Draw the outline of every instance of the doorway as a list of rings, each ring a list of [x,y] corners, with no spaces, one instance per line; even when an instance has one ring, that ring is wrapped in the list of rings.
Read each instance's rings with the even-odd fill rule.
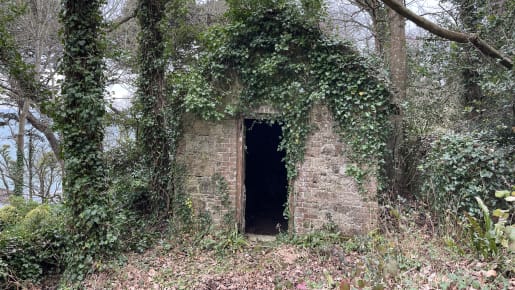
[[[284,161],[285,151],[279,151],[278,148],[282,134],[281,126],[275,123],[270,125],[262,120],[248,119],[244,119],[245,133],[245,191],[246,195],[245,208],[245,231],[249,233],[265,235],[271,235],[279,233],[279,231],[287,231],[288,222],[283,215],[287,199],[287,173]]]

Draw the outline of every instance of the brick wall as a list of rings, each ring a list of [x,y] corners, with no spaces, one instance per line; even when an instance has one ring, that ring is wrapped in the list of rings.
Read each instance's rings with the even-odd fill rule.
[[[374,228],[377,220],[377,202],[371,201],[375,195],[376,185],[374,181],[368,182],[365,186],[367,194],[359,193],[357,185],[354,178],[345,175],[346,168],[349,164],[343,153],[346,145],[339,141],[339,137],[334,128],[334,122],[327,108],[322,106],[316,106],[310,114],[310,120],[315,127],[306,143],[305,159],[298,169],[298,175],[294,183],[293,211],[294,217],[294,225],[296,232],[303,233],[307,232],[314,228],[319,228],[330,221],[334,222],[344,234],[351,235],[366,232]]]
[[[187,193],[191,195],[193,206],[196,212],[207,211],[212,216],[214,224],[220,224],[221,220],[225,213],[235,208],[236,202],[236,197],[237,139],[237,120],[224,120],[216,122],[211,122],[200,120],[196,120],[189,118],[184,123],[184,132],[178,148],[178,161],[186,165],[187,171],[185,186]],[[217,194],[213,180],[215,173],[219,174],[227,181],[232,209],[223,208],[221,204],[222,196]]]
[[[328,109],[319,105],[312,110],[310,117],[315,127],[306,144],[305,160],[299,167],[299,175],[294,182],[293,211],[293,219],[295,232],[304,233],[321,226],[330,221],[336,223],[344,234],[351,235],[368,231],[375,226],[377,219],[377,202],[369,201],[360,193],[353,178],[345,175],[345,169],[348,163],[343,154],[345,147],[340,141],[333,127],[334,123]],[[237,221],[243,222],[241,206],[243,197],[239,196],[242,181],[238,173],[239,159],[242,152],[240,135],[241,123],[236,120],[226,120],[212,122],[190,119],[184,123],[184,134],[179,146],[178,160],[183,162],[187,167],[186,189],[192,198],[194,207],[197,211],[209,211],[215,224],[220,224],[222,216],[231,209],[235,212]],[[216,194],[212,177],[216,172],[227,180],[232,208],[224,209],[221,205],[221,196]],[[375,196],[376,184],[372,181],[366,185],[368,199]],[[275,113],[271,108],[264,106],[255,111],[260,117]]]

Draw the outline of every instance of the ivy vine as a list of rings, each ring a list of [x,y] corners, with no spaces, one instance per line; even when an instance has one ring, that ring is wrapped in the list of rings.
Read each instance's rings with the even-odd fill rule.
[[[360,170],[353,170],[352,174],[360,179],[377,168],[376,164],[382,160],[388,128],[388,115],[389,93],[384,84],[374,76],[374,69],[349,44],[325,35],[314,21],[305,15],[304,11],[292,1],[281,1],[273,6],[245,6],[229,12],[230,24],[213,28],[203,39],[205,49],[197,67],[184,74],[175,74],[175,95],[182,97],[184,111],[195,113],[206,119],[217,119],[251,113],[253,108],[262,104],[269,104],[278,109],[279,115],[272,117],[282,124],[283,138],[279,147],[287,152],[285,159],[289,180],[296,178],[298,166],[303,159],[306,139],[311,129],[309,122],[309,112],[314,105],[321,104],[328,106],[337,123],[337,128],[342,140],[350,147],[349,157],[359,165]]]
[[[105,111],[104,94],[103,56],[104,50],[101,29],[102,18],[100,9],[104,1],[80,1],[64,0],[62,4],[61,19],[63,26],[63,39],[64,53],[61,70],[65,78],[62,86],[63,108],[58,114],[57,122],[62,132],[62,146],[66,173],[64,179],[65,205],[69,214],[67,225],[70,234],[70,238],[66,264],[65,279],[73,282],[82,280],[86,274],[101,265],[101,260],[116,251],[118,234],[113,224],[113,213],[109,196],[106,192],[106,172],[102,157],[102,144],[104,136],[103,119]]]
[[[137,139],[142,152],[142,157],[148,171],[149,187],[149,199],[153,210],[161,216],[167,216],[171,208],[170,202],[172,198],[170,194],[171,178],[171,156],[173,152],[173,140],[176,132],[173,111],[168,105],[165,95],[166,88],[164,80],[167,63],[165,56],[165,44],[162,28],[166,5],[169,0],[162,0],[152,1],[144,0],[139,3],[138,19],[141,29],[139,40],[139,69],[140,75],[138,81],[137,101],[138,121],[138,134]]]

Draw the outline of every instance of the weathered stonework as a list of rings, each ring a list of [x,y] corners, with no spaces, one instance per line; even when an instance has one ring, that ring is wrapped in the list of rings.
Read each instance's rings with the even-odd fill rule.
[[[193,206],[197,213],[206,211],[210,214],[213,220],[214,224],[221,224],[223,215],[235,209],[236,205],[235,199],[236,195],[237,141],[237,120],[225,120],[214,122],[193,119],[189,118],[184,123],[184,132],[178,148],[178,161],[186,166],[187,170],[187,176],[185,182],[185,188],[187,193],[191,195]],[[218,174],[227,181],[229,200],[232,208],[226,208],[222,206],[222,196],[216,190],[216,185],[213,179],[214,174]]]
[[[345,175],[346,169],[349,163],[344,154],[345,148],[334,128],[335,124],[331,115],[327,108],[322,106],[317,106],[310,112],[310,121],[315,127],[307,139],[304,160],[298,169],[298,175],[294,182],[294,191],[292,208],[294,225],[296,232],[303,233],[322,227],[325,223],[334,222],[344,234],[351,235],[368,231],[375,226],[377,219],[377,204],[374,200],[377,185],[372,181],[365,185],[366,192],[360,193],[355,178]]]
[[[376,189],[375,181],[365,184],[366,193],[360,193],[355,179],[345,175],[346,167],[350,165],[345,157],[345,146],[334,129],[334,122],[328,109],[323,106],[316,106],[309,115],[314,128],[306,143],[305,161],[299,165],[297,178],[293,182],[294,193],[289,202],[295,232],[305,233],[331,222],[335,223],[344,234],[350,235],[366,232],[375,227],[377,219],[377,204],[374,200]],[[233,211],[237,222],[244,228],[244,214],[245,198],[243,194],[243,138],[242,120],[225,120],[213,122],[191,119],[185,120],[183,137],[179,145],[178,158],[187,167],[186,189],[192,198],[194,207],[197,211],[207,211],[212,217],[215,224],[219,225],[226,213]],[[217,173],[227,181],[230,205],[230,209],[222,206],[222,198],[216,191],[212,178]],[[276,112],[270,107],[264,106],[255,110],[255,116],[265,117]]]

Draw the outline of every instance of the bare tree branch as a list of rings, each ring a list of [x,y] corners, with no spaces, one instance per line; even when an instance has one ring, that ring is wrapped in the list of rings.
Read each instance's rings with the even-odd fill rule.
[[[4,126],[9,124],[9,121],[13,120],[18,121],[18,115],[14,113],[2,112],[0,112],[0,118],[3,120],[0,120],[0,126]]]
[[[352,18],[346,19],[334,18],[331,20],[345,23],[351,23],[368,31],[373,35],[375,36],[376,33],[375,32],[371,26],[367,25],[355,20]]]
[[[501,64],[510,70],[513,69],[513,63],[511,59],[505,56],[478,36],[477,34],[460,32],[449,30],[442,27],[416,14],[402,5],[396,0],[381,0],[381,1],[404,17],[410,20],[418,26],[434,34],[452,41],[460,43],[470,43],[476,47],[480,51],[491,58],[499,59]]]
[[[0,112],[0,118],[1,118],[8,121],[13,120],[18,121],[18,115],[15,113],[4,112]]]
[[[16,95],[17,95],[17,92],[10,87],[6,86],[1,83],[0,84],[0,89],[2,89],[6,91],[11,94]]]
[[[59,141],[54,133],[50,127],[50,125],[36,117],[29,111],[26,117],[33,127],[44,134],[46,138],[49,143],[52,150],[62,169],[64,169],[64,163],[61,157],[60,150],[60,146]]]
[[[123,24],[129,21],[137,16],[139,10],[138,6],[132,13],[108,24],[108,29],[107,27],[106,32],[111,32],[115,30]]]

